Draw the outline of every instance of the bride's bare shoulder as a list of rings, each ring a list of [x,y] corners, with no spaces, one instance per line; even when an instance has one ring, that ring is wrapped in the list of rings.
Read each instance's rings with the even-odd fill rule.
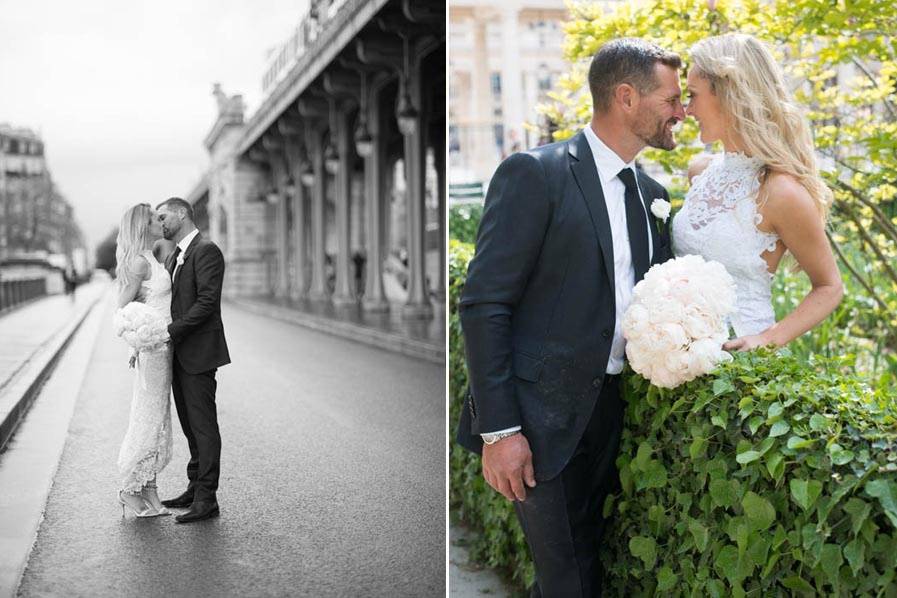
[[[150,272],[150,265],[145,255],[139,254],[131,257],[128,263],[128,269],[135,274],[136,274],[139,279],[145,279],[149,278]]]
[[[693,159],[688,166],[687,175],[690,183],[694,178],[703,172],[711,162],[712,156],[708,154],[700,154]]]

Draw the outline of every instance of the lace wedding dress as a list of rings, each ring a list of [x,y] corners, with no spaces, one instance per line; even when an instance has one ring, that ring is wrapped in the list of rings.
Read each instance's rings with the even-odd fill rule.
[[[169,463],[172,453],[172,437],[170,403],[172,375],[172,350],[170,344],[166,344],[163,348],[155,351],[142,351],[137,355],[129,424],[118,458],[121,489],[135,495]],[[171,282],[168,272],[155,258],[150,250],[144,254],[151,267],[151,277],[142,283],[135,300],[142,302],[158,311],[170,323]]]
[[[694,178],[683,205],[674,217],[672,225],[673,250],[676,256],[692,254],[721,263],[733,278],[736,286],[736,313],[729,319],[737,337],[761,333],[776,322],[770,294],[773,274],[769,273],[762,253],[775,250],[778,239],[777,234],[760,231],[757,226],[762,220],[756,203],[759,186],[758,174],[763,162],[740,153],[725,153],[714,157],[704,171]]]

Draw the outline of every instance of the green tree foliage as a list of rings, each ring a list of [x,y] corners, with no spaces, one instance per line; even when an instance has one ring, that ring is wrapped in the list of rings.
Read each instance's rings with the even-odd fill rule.
[[[897,13],[892,0],[661,0],[636,4],[619,3],[609,12],[597,3],[571,3],[572,20],[566,25],[565,57],[574,65],[570,73],[561,78],[543,112],[559,126],[555,138],[567,138],[589,121],[591,110],[585,77],[589,59],[605,41],[627,36],[646,38],[679,53],[688,65],[688,47],[705,37],[735,31],[749,33],[767,42],[785,69],[796,97],[810,117],[826,180],[836,195],[830,236],[843,265],[871,301],[873,315],[864,333],[871,337],[887,337],[890,349],[897,349],[897,163]],[[688,162],[702,149],[697,140],[697,124],[689,118],[676,134],[681,146],[672,152],[646,150],[642,159],[659,165],[673,176],[673,186],[681,191],[686,185],[684,175]],[[853,244],[861,249],[858,255],[844,247]]]

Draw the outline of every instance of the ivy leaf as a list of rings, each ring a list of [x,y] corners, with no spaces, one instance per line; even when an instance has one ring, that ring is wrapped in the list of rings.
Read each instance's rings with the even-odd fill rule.
[[[753,416],[748,422],[748,425],[752,436],[754,435],[766,419],[762,416]]]
[[[720,378],[715,380],[712,386],[712,389],[714,397],[717,397],[726,393],[733,391],[734,387],[729,379]]]
[[[636,476],[636,488],[640,490],[652,488],[660,488],[666,485],[667,481],[667,470],[659,460],[651,459],[647,465],[643,473]]]
[[[790,429],[789,423],[783,420],[779,420],[772,425],[769,433],[769,437],[776,437],[781,436],[787,433]]]
[[[844,559],[843,558],[840,545],[827,543],[823,547],[820,563],[828,578],[833,584],[837,584],[839,576],[839,570]]]
[[[784,473],[784,458],[781,453],[775,452],[766,459],[767,470],[771,477],[777,482],[779,481]]]
[[[767,414],[769,418],[774,418],[781,415],[785,407],[780,402],[776,401],[770,405],[768,409]]]
[[[865,501],[857,497],[853,497],[844,505],[843,509],[851,516],[851,532],[856,535],[869,515],[871,510],[871,505]]]
[[[737,548],[731,545],[726,545],[721,549],[714,562],[714,568],[723,576],[731,582],[736,582],[740,579],[739,574],[739,560]]]
[[[820,431],[826,428],[828,424],[828,421],[826,417],[818,413],[811,416],[809,423],[811,430],[816,431]]]
[[[792,498],[804,511],[808,511],[815,503],[819,496],[822,490],[822,483],[816,480],[804,480],[792,479],[789,484]]]
[[[782,583],[786,588],[800,592],[815,593],[814,588],[805,580],[798,576],[792,576],[783,580]]]
[[[865,542],[859,538],[855,538],[844,547],[844,554],[855,576],[857,576],[865,563]]]
[[[657,591],[663,591],[671,589],[676,586],[678,579],[678,575],[674,574],[670,566],[665,566],[660,569],[657,578],[658,582]]]
[[[653,448],[649,442],[643,442],[639,445],[635,459],[632,462],[632,467],[637,471],[644,471],[646,468],[653,452]]]
[[[806,448],[812,445],[815,441],[815,439],[805,439],[796,435],[794,435],[788,438],[787,444],[787,448],[792,449],[799,449]]]
[[[629,540],[629,548],[632,555],[640,559],[644,562],[646,571],[653,570],[656,560],[656,541],[652,538],[641,536],[635,536]]]
[[[761,453],[757,451],[753,450],[749,450],[741,453],[736,456],[736,460],[738,463],[743,465],[757,460],[761,457]]]
[[[706,446],[706,439],[700,437],[696,437],[692,442],[689,447],[689,454],[692,460],[696,460],[700,457],[704,455]]]
[[[721,479],[711,481],[710,486],[710,493],[713,503],[718,506],[728,507],[733,505],[736,499],[735,494],[729,480]]]
[[[886,514],[894,527],[897,528],[897,488],[894,482],[883,479],[877,479],[866,483],[865,490],[867,494],[878,499]]]
[[[695,541],[695,545],[699,552],[703,553],[707,546],[709,538],[709,532],[707,528],[696,519],[689,519],[689,529]]]
[[[755,530],[765,530],[775,521],[776,512],[770,501],[749,490],[742,501],[742,506],[746,515]]]

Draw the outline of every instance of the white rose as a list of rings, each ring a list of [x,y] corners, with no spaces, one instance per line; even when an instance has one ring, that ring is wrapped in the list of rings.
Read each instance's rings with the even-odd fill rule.
[[[653,215],[664,222],[669,218],[671,208],[671,204],[667,201],[661,198],[657,198],[652,201],[650,208]]]

